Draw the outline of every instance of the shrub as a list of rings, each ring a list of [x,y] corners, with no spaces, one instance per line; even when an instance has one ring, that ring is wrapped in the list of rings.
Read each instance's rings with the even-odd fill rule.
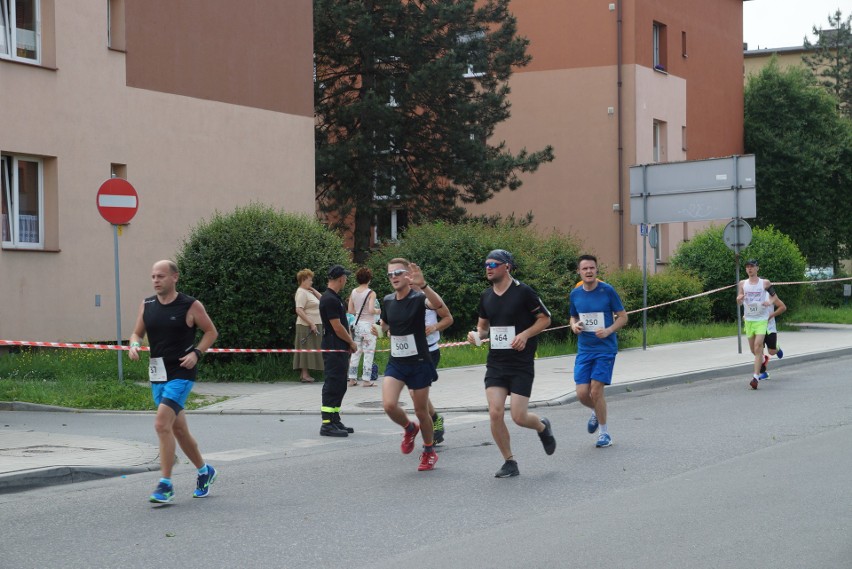
[[[671,260],[670,266],[691,273],[699,278],[705,291],[736,284],[735,254],[723,243],[723,227],[715,226],[697,234],[689,241],[681,245]],[[774,282],[802,281],[806,264],[805,260],[795,243],[789,237],[772,227],[754,229],[751,244],[740,253],[740,279],[747,278],[744,268],[745,261],[753,257],[760,261],[760,275]],[[711,295],[713,319],[721,321],[732,321],[736,319],[736,288],[731,288]],[[777,294],[791,310],[800,304],[803,292],[802,285],[778,286]]]
[[[296,273],[305,267],[315,272],[314,285],[319,291],[325,288],[327,270],[333,264],[349,265],[348,255],[339,236],[308,216],[277,211],[265,205],[251,204],[226,215],[217,212],[209,221],[203,221],[193,228],[175,257],[181,273],[178,289],[197,298],[204,304],[220,334],[217,346],[233,348],[292,348],[295,326],[294,296],[297,286]]]
[[[840,307],[848,302],[848,298],[843,296],[843,289],[844,285],[849,285],[851,281],[829,282],[821,282],[820,279],[807,279],[812,281],[814,284],[804,286],[803,296],[802,300],[803,304],[815,305],[836,308]],[[850,276],[841,270],[835,272],[830,278],[834,279],[839,278],[844,278]]]
[[[366,263],[377,276],[373,284],[380,298],[393,291],[385,275],[388,260],[397,257],[404,257],[420,266],[428,283],[443,297],[454,316],[455,323],[447,332],[448,336],[458,336],[476,326],[480,294],[488,287],[483,264],[486,255],[492,250],[499,248],[510,251],[519,265],[513,276],[534,288],[552,313],[554,326],[568,324],[568,294],[576,279],[575,267],[579,249],[578,242],[575,238],[557,233],[542,237],[527,227],[522,227],[515,223],[497,223],[492,226],[473,221],[454,225],[441,222],[410,227],[399,242],[388,244],[373,253]]]
[[[701,280],[676,268],[664,272],[648,275],[648,306],[654,306],[703,292]],[[649,310],[647,318],[648,324],[673,322],[699,324],[711,321],[711,300],[705,296]],[[605,280],[614,287],[619,294],[627,312],[641,309],[643,304],[642,272],[637,268],[612,273]],[[642,327],[642,312],[630,315],[628,327]]]

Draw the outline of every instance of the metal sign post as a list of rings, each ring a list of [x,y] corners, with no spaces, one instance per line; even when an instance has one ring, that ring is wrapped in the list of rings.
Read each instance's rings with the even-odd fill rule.
[[[112,224],[114,237],[114,259],[116,302],[116,344],[120,347],[123,343],[121,324],[119,262],[118,244],[119,226],[126,224],[134,217],[138,210],[138,195],[132,185],[122,178],[111,178],[104,182],[98,190],[96,199],[98,211],[105,220]],[[117,350],[119,380],[123,382],[123,355],[121,350]]]
[[[740,252],[751,243],[752,237],[752,231],[750,226],[744,219],[735,219],[728,223],[723,232],[723,240],[728,248],[732,250],[735,254],[735,266],[736,279],[735,283],[738,287],[740,280]],[[742,329],[741,312],[737,306],[737,329],[738,353],[742,353],[742,342],[741,333]]]
[[[754,154],[683,162],[645,164],[630,167],[630,224],[640,225],[643,237],[643,349],[646,349],[647,317],[647,261],[645,249],[647,245],[647,229],[649,225],[665,223],[701,221],[734,218],[744,224],[743,217],[756,218],[756,183]],[[741,244],[740,228],[736,226],[733,241]],[[737,277],[739,280],[739,265],[737,265]]]

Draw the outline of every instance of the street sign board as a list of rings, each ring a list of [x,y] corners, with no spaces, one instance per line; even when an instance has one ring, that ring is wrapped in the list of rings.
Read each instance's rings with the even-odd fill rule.
[[[114,225],[120,225],[127,224],[134,217],[138,210],[138,196],[136,191],[128,181],[121,178],[110,178],[101,185],[97,193],[97,210],[105,220]]]
[[[631,166],[630,171],[630,222],[634,225],[642,223],[654,224],[663,223],[701,221],[731,218],[756,218],[756,183],[754,154],[722,158]]]
[[[723,239],[727,247],[737,254],[751,243],[752,237],[752,230],[749,224],[744,219],[735,219],[727,224],[723,232]]]

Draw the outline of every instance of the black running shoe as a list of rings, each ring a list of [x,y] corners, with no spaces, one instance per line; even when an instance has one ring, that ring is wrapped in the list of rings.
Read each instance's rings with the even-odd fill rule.
[[[556,440],[552,432],[550,421],[546,418],[542,418],[541,420],[545,427],[543,431],[538,433],[540,439],[547,455],[552,455],[556,449]]]
[[[504,478],[517,476],[520,474],[518,466],[516,460],[506,460],[502,467],[496,472],[495,477],[500,478]]]

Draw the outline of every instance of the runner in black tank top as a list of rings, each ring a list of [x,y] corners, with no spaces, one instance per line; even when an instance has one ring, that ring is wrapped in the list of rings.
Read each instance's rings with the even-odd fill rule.
[[[175,498],[171,477],[177,443],[198,470],[197,485],[192,496],[202,498],[208,495],[211,484],[216,480],[217,472],[212,466],[206,464],[188,427],[184,406],[195,380],[197,364],[205,351],[210,348],[218,336],[218,332],[200,301],[176,291],[178,272],[175,262],[164,260],[154,264],[151,277],[156,295],[145,299],[140,306],[130,345],[129,358],[138,361],[142,339],[147,335],[150,344],[149,373],[153,398],[157,408],[155,427],[159,440],[161,480],[148,500],[158,503],[170,502]],[[195,339],[197,330],[201,330],[203,335],[196,346]]]

